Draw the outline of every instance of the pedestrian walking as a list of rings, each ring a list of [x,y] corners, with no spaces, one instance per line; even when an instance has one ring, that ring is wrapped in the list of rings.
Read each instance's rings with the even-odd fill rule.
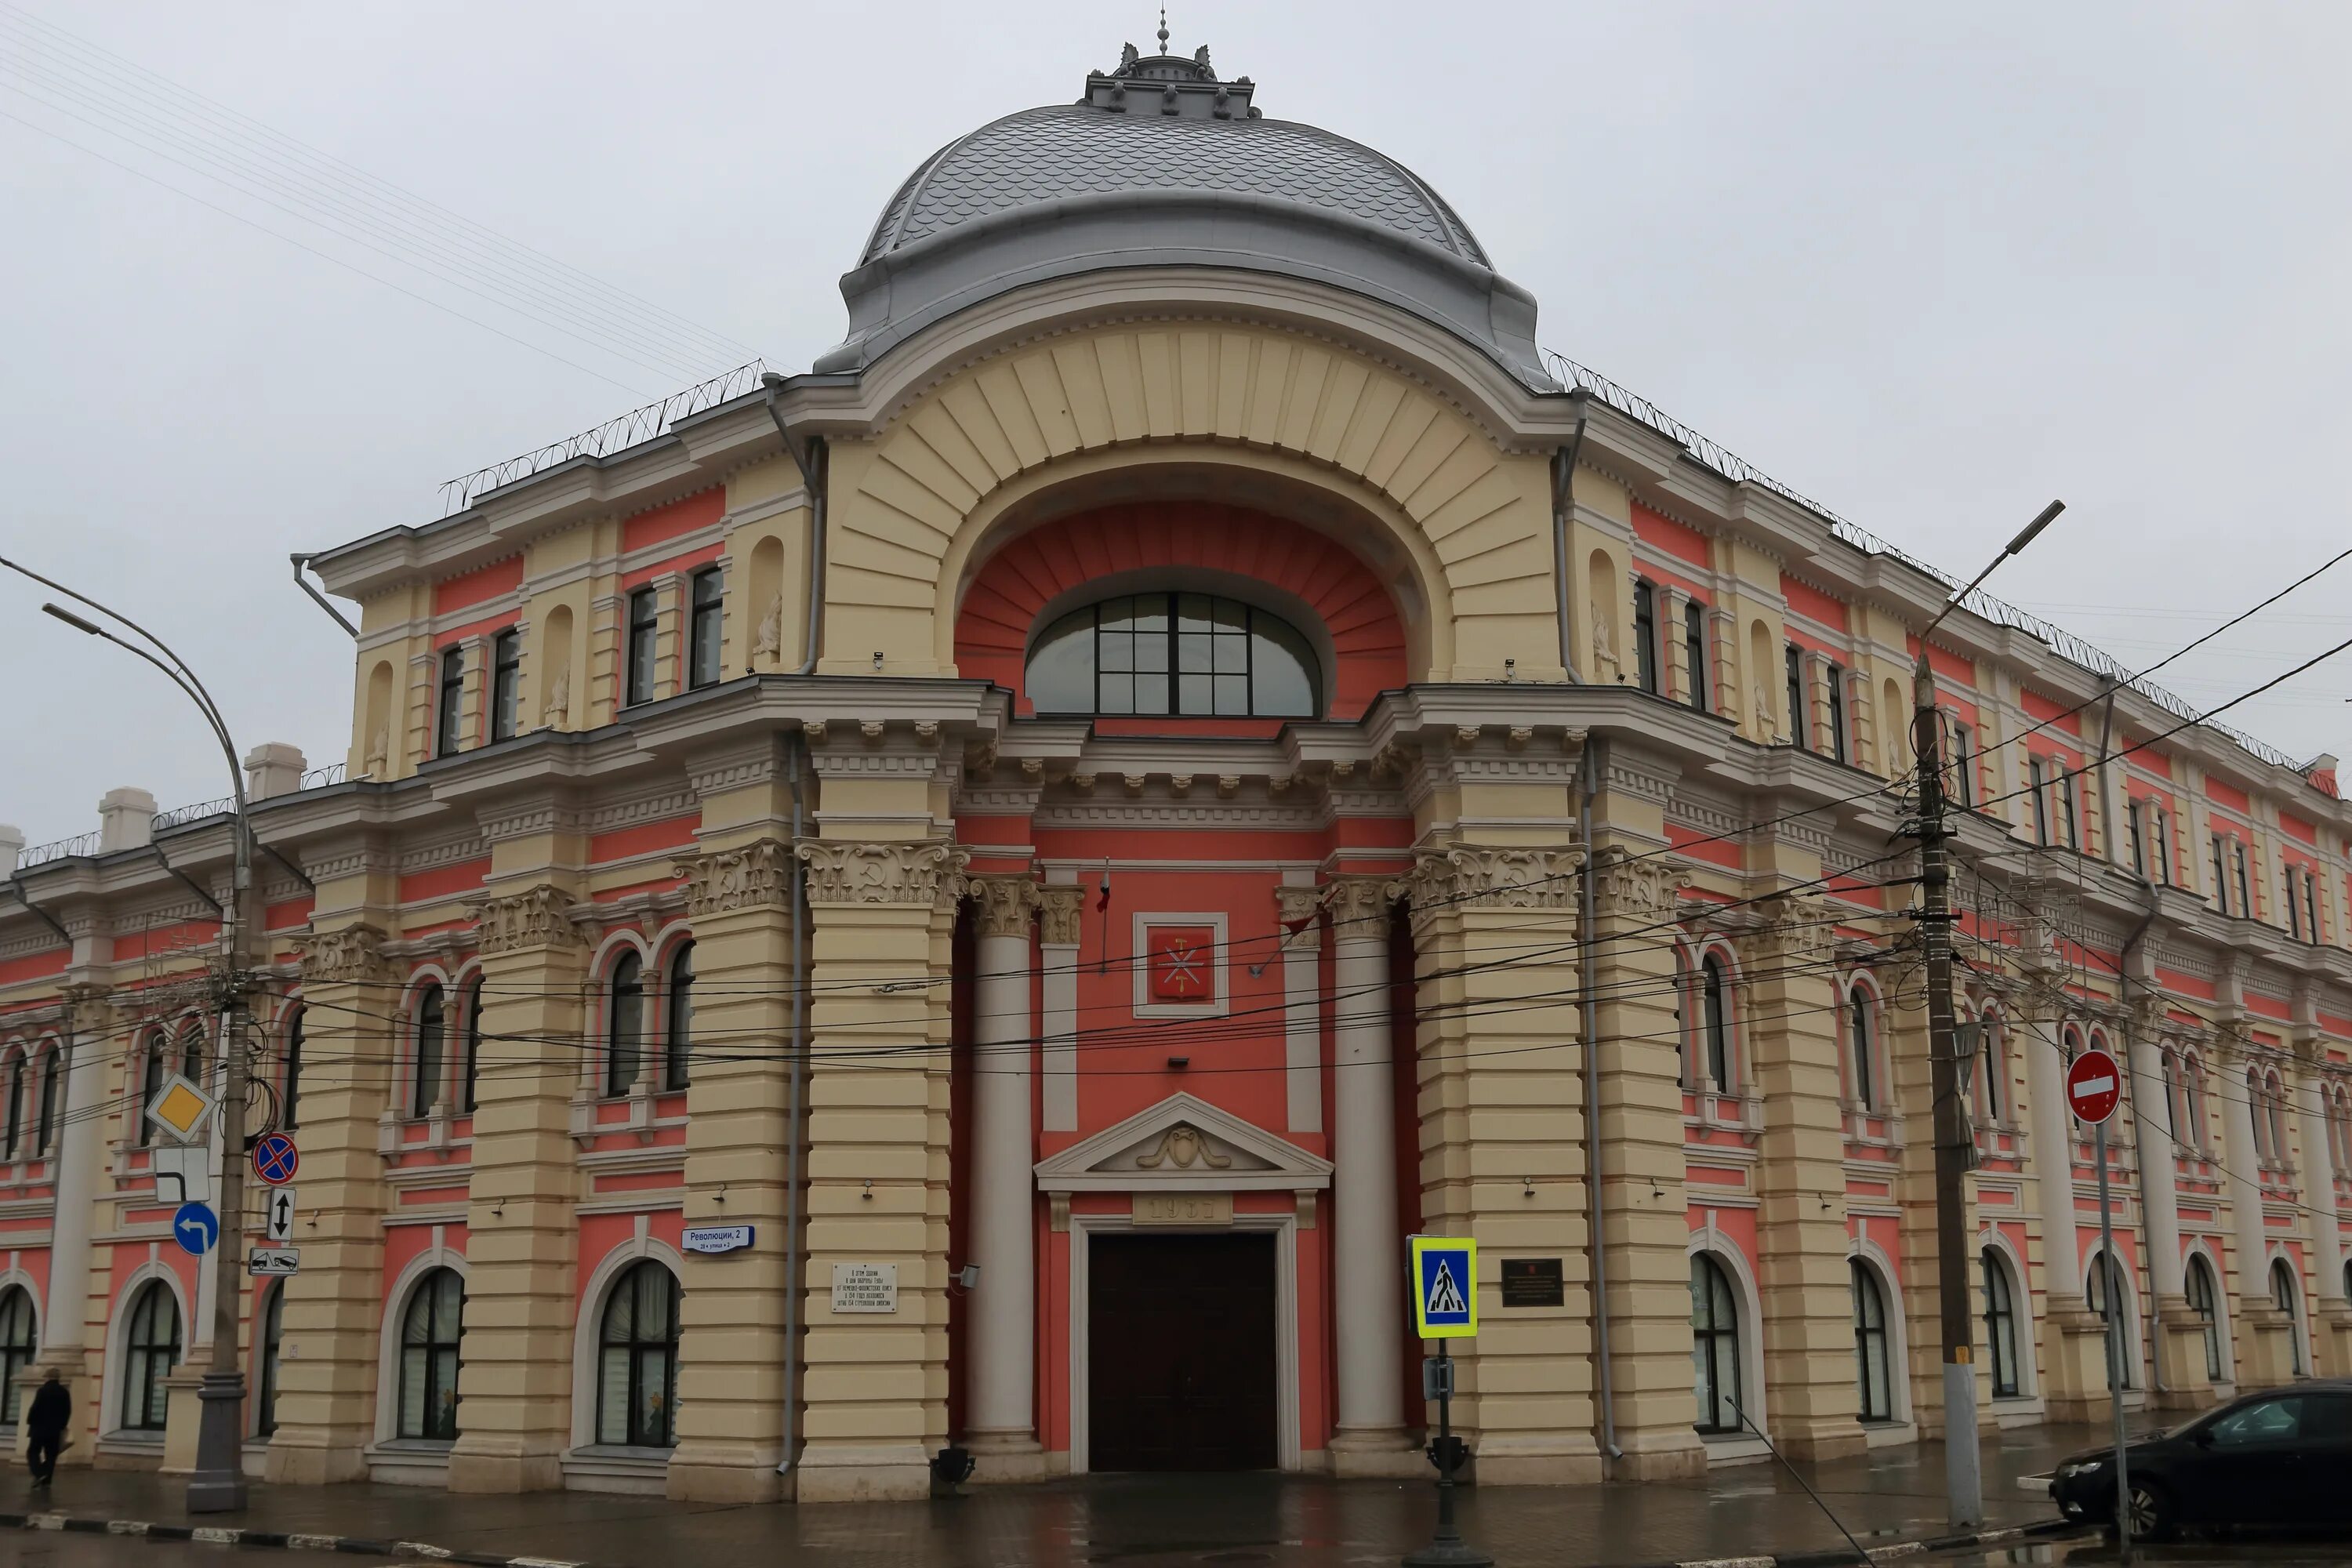
[[[66,1436],[72,1414],[72,1399],[58,1368],[50,1367],[26,1413],[28,1441],[27,1462],[36,1487],[47,1487],[51,1483],[59,1453],[69,1438]]]

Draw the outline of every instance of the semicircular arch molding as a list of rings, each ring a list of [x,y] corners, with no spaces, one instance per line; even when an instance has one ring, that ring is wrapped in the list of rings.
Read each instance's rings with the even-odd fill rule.
[[[967,583],[1000,529],[1032,521],[1060,486],[1091,480],[1099,500],[1118,474],[1181,467],[1219,474],[1232,492],[1250,473],[1344,503],[1343,543],[1375,568],[1412,618],[1431,627],[1410,675],[1426,680],[1502,679],[1510,658],[1520,679],[1559,679],[1548,469],[1540,456],[1507,454],[1461,416],[1396,372],[1353,353],[1279,331],[1203,327],[1101,327],[981,363],[934,387],[871,443],[843,444],[833,456],[824,674],[869,671],[874,648],[933,648],[933,669],[890,668],[896,674],[943,673],[953,668],[956,612]]]

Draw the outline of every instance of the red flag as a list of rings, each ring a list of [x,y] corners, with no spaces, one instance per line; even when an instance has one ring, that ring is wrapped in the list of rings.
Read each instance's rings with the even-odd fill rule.
[[[1097,913],[1107,910],[1111,901],[1111,887],[1107,862],[1100,878],[1097,901],[1096,907]]]

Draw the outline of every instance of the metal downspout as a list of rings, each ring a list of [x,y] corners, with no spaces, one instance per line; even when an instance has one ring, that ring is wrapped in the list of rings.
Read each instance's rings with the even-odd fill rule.
[[[800,666],[789,673],[803,676],[813,673],[819,658],[826,553],[826,482],[828,465],[826,447],[822,437],[812,437],[805,455],[785,424],[780,405],[780,395],[785,378],[772,371],[763,375],[767,410],[803,479],[810,508],[809,585],[804,657]]]
[[[788,1121],[785,1152],[786,1209],[786,1272],[782,1444],[778,1473],[790,1473],[796,1458],[800,1313],[802,1299],[801,1166],[803,1143],[803,1113],[807,1062],[808,977],[803,973],[805,880],[799,852],[803,826],[804,738],[791,735],[787,741],[792,788],[791,865],[786,877],[790,898],[792,1022],[788,1072]]]
[[[1587,423],[1583,393],[1578,392],[1579,416],[1568,447],[1555,453],[1553,460],[1553,520],[1556,604],[1559,653],[1568,680],[1572,684],[1582,684],[1573,657],[1571,636],[1568,526],[1573,509],[1573,476]]]
[[[1596,855],[1593,842],[1592,805],[1595,794],[1597,743],[1588,733],[1580,762],[1580,837],[1585,858],[1580,876],[1579,935],[1581,951],[1584,1126],[1587,1163],[1587,1197],[1591,1247],[1599,1400],[1602,1424],[1602,1451],[1612,1460],[1624,1458],[1616,1437],[1604,1227],[1601,1223],[1600,1184],[1601,1156],[1598,1108],[1600,1079],[1597,1043]]]

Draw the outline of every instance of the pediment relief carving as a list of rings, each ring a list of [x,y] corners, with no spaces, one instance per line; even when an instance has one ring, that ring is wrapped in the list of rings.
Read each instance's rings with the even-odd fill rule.
[[[1313,1191],[1329,1186],[1331,1164],[1278,1135],[1189,1094],[1177,1094],[1036,1164],[1038,1186],[1047,1193],[1152,1190],[1231,1191],[1235,1190]]]

